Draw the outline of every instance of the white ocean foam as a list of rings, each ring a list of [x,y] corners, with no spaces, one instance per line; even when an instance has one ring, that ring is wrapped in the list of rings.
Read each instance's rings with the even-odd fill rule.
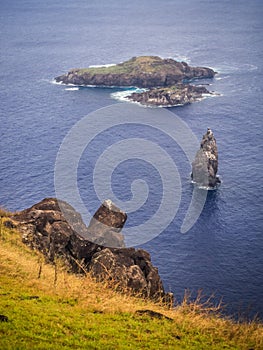
[[[126,97],[120,96],[122,97],[112,96],[114,94],[111,94],[111,98],[112,97],[119,100],[120,101],[124,101],[130,103],[136,104],[141,107],[146,108],[169,108],[183,106],[183,104],[169,105],[159,105],[143,104],[137,101],[132,101],[134,100],[129,99]],[[126,95],[129,96],[129,95],[130,94]]]
[[[58,82],[54,79],[53,79],[49,81],[51,84],[60,85],[67,85],[62,82]]]
[[[219,74],[220,75],[217,75],[213,78],[217,81],[219,81],[227,79],[231,77],[230,75],[223,75],[223,76]]]
[[[82,85],[80,86],[89,87],[100,88],[115,89],[128,89],[132,90],[133,89],[137,89],[136,87],[132,86],[121,86],[113,85],[115,86],[103,85]]]
[[[48,80],[49,83],[57,85],[62,85],[67,86],[88,88],[99,88],[116,89],[133,89],[135,90],[133,91],[134,93],[136,88],[133,86],[117,86],[99,85],[92,85],[80,84],[66,83],[68,84],[61,82],[63,81],[58,82],[54,79],[52,80]]]
[[[133,88],[135,89],[132,89],[111,93],[111,98],[121,101],[138,104],[139,105],[143,107],[152,108],[168,108],[184,106],[184,104],[164,105],[157,105],[143,104],[139,102],[131,100],[127,97],[129,96],[134,92],[140,93],[141,92],[147,91],[147,89]],[[202,97],[195,99],[194,103],[199,102],[203,100],[208,98],[222,96],[221,94],[215,92],[211,92],[213,93],[202,94]]]
[[[206,93],[202,94],[202,98],[201,99],[211,98],[221,96],[221,94],[216,92],[212,92],[210,93]]]
[[[99,65],[90,65],[89,68],[95,68],[106,67],[110,67],[118,65],[114,63],[111,64],[107,64]]]
[[[57,82],[55,79],[48,81],[52,84],[58,85],[71,86],[80,86],[75,84],[70,83],[66,84],[61,81]]]
[[[172,58],[176,60],[176,61],[185,62],[189,64],[191,61],[192,60],[188,57],[184,55],[178,55],[180,54],[176,55],[170,58]]]
[[[77,91],[81,88],[77,87],[72,87],[68,88],[65,88],[66,91]]]
[[[221,177],[220,180],[221,182],[216,184],[214,187],[206,186],[201,185],[196,183],[195,181],[191,180],[191,183],[195,185],[193,186],[195,186],[200,189],[208,191],[213,191],[219,188],[222,182]],[[218,178],[220,177],[218,176],[217,176]]]
[[[132,93],[137,92],[135,93],[140,93],[148,90],[146,89],[135,88],[131,89],[122,91],[118,91],[110,94],[113,99],[116,99],[122,101],[129,101],[131,102],[128,98]]]
[[[156,106],[143,104],[137,101],[134,101],[130,99],[128,99],[128,95],[129,96],[134,92],[138,92],[136,93],[147,91],[147,89],[139,88],[133,88],[135,89],[130,89],[128,90],[115,92],[110,95],[113,99],[116,99],[123,102],[127,102],[129,103],[136,104],[141,107],[144,108],[161,108],[166,106]]]
[[[175,60],[179,62],[185,62],[189,64],[191,61],[192,60],[188,57],[184,55],[179,55],[179,54],[177,55],[170,55],[166,56],[156,55],[159,57],[163,59],[165,59],[169,58]]]

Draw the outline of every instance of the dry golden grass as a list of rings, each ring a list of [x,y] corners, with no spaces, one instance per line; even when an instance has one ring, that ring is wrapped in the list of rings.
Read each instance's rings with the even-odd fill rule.
[[[84,275],[76,275],[68,272],[61,261],[57,261],[55,266],[45,262],[43,255],[37,251],[33,251],[22,243],[20,237],[15,230],[7,230],[12,233],[2,235],[1,239],[0,254],[0,264],[2,271],[5,270],[10,274],[14,274],[14,279],[19,283],[25,278],[20,276],[21,271],[26,277],[28,286],[39,291],[49,295],[57,295],[67,298],[78,298],[78,303],[86,307],[98,308],[102,311],[113,312],[134,312],[140,306],[144,305],[146,301],[132,296],[127,293],[117,293],[111,288],[107,282],[97,282],[87,273]],[[22,248],[23,254],[20,253]],[[117,285],[114,286],[117,290]]]
[[[7,219],[3,218],[1,223],[0,246],[0,278],[4,284],[10,277],[12,281],[12,289],[20,291],[24,288],[28,291],[41,297],[51,297],[60,300],[65,300],[77,309],[83,309],[96,313],[115,314],[124,313],[135,314],[136,310],[149,309],[160,313],[172,319],[176,328],[180,330],[182,335],[200,334],[211,341],[211,345],[222,340],[228,349],[263,349],[263,328],[262,323],[255,321],[240,323],[220,316],[220,305],[214,307],[209,300],[201,303],[201,294],[195,302],[191,302],[188,293],[182,303],[176,307],[172,309],[145,299],[132,296],[128,293],[118,293],[106,283],[97,283],[88,273],[78,276],[67,272],[63,264],[58,260],[55,265],[46,264],[41,254],[31,250],[22,243],[18,232],[5,228],[3,222]],[[204,345],[203,349],[209,349]]]
[[[12,215],[12,213],[2,207],[0,207],[0,218],[4,218],[8,217]]]

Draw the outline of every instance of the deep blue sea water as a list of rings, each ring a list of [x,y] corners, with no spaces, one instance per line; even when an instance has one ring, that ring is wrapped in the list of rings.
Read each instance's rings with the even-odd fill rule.
[[[20,210],[30,206],[44,198],[56,195],[54,185],[54,171],[57,154],[64,138],[74,125],[86,115],[100,108],[118,103],[110,94],[120,90],[87,88],[75,90],[51,83],[52,79],[74,67],[115,63],[140,55],[157,55],[186,61],[192,65],[213,67],[219,73],[215,79],[203,82],[211,85],[208,87],[222,95],[193,104],[170,109],[171,113],[180,117],[200,140],[209,125],[216,137],[219,151],[219,174],[223,182],[217,191],[209,191],[204,209],[194,226],[185,234],[180,233],[180,228],[192,195],[193,186],[189,179],[191,167],[180,147],[164,134],[136,125],[106,132],[94,140],[92,151],[87,150],[83,153],[78,170],[80,193],[85,203],[94,211],[100,203],[92,187],[92,169],[99,154],[112,143],[130,137],[139,137],[151,140],[169,153],[178,167],[183,191],[180,206],[175,218],[159,236],[141,246],[150,252],[154,263],[158,268],[167,290],[173,291],[177,301],[181,300],[186,289],[192,291],[193,297],[201,288],[206,296],[215,295],[217,301],[222,297],[229,313],[244,313],[252,317],[257,313],[263,319],[263,188],[262,184],[263,162],[262,132],[263,128],[262,107],[262,86],[263,38],[262,33],[263,3],[259,0],[245,1],[177,0],[151,1],[137,0],[129,1],[71,1],[1,0],[0,15],[0,102],[0,205],[10,210]],[[149,199],[141,210],[131,213],[127,226],[136,225],[151,217],[161,202],[162,184],[158,171],[142,160],[124,161],[113,174],[112,189],[122,201],[131,198],[130,183],[137,177],[149,182]],[[172,115],[166,126],[174,127]]]

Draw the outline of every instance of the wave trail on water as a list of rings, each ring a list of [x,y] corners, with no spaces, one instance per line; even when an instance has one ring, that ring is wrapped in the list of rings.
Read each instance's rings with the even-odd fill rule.
[[[251,64],[247,64],[235,65],[237,66],[229,64],[223,64],[214,68],[219,74],[223,74],[240,73],[244,73],[251,72],[257,70],[258,70],[258,66]]]

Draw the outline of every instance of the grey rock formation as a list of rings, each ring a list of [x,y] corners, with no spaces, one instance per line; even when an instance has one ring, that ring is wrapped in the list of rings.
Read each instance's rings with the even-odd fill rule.
[[[135,250],[134,248],[124,249],[116,249],[112,250],[107,248],[93,255],[90,265],[90,272],[99,280],[108,280],[113,282],[114,286],[122,290],[127,288],[136,291],[141,295],[149,297],[154,296],[158,298],[160,296],[164,296],[163,292],[163,286],[159,276],[157,268],[152,266],[150,256],[145,250]]]
[[[127,291],[155,299],[172,300],[170,294],[165,293],[162,282],[158,273],[158,269],[152,265],[149,253],[141,249],[137,250],[133,248],[110,248],[92,242],[83,238],[92,234],[92,230],[98,230],[97,221],[113,225],[113,232],[118,234],[120,229],[124,224],[127,218],[126,214],[122,212],[109,201],[104,202],[95,215],[96,221],[92,220],[88,229],[85,225],[80,215],[68,203],[52,198],[47,198],[28,209],[22,211],[15,214],[10,218],[12,225],[16,227],[21,231],[23,242],[32,248],[43,253],[49,262],[54,262],[57,258],[61,258],[72,272],[81,273],[88,270],[98,281],[107,280],[120,290]],[[72,226],[68,224],[61,210],[62,206],[63,212],[70,216],[74,222]],[[107,236],[108,232],[102,230],[100,226],[99,235],[104,232]]]
[[[98,210],[96,212],[90,222],[88,228],[89,233],[92,238],[92,242],[105,246],[110,247],[125,247],[124,238],[122,234],[120,233],[127,219],[127,214],[120,210],[119,208],[115,206],[111,200],[105,200]]]
[[[218,152],[217,147],[216,140],[212,131],[209,127],[205,133],[201,142],[199,151],[197,152],[194,160],[192,164],[192,172],[191,176],[193,181],[199,185],[207,187],[213,188],[218,185],[221,181],[217,175],[218,167]]]

